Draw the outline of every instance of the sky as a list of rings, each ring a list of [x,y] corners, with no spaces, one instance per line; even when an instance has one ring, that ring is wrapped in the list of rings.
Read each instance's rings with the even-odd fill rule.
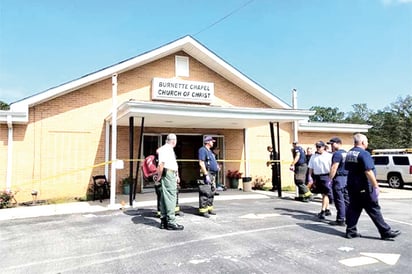
[[[59,0],[0,0],[0,101],[11,103],[41,92],[162,46],[185,36],[190,35],[229,64],[288,104],[292,104],[292,89],[298,90],[298,108],[307,109],[316,106],[337,108],[345,112],[352,111],[355,104],[366,104],[370,110],[381,110],[398,100],[412,94],[412,0],[181,0]]]

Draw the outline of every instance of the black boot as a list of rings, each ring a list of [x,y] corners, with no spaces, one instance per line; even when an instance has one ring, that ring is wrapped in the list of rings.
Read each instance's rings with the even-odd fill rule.
[[[160,229],[165,229],[167,226],[167,221],[165,217],[163,217],[159,220],[161,220],[160,227]]]
[[[182,225],[176,224],[178,223],[174,224],[168,223],[166,225],[166,229],[169,230],[183,230],[184,228],[184,226]]]

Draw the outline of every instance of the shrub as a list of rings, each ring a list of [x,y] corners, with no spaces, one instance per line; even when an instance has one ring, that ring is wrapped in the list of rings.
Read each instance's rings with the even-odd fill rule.
[[[242,177],[242,173],[237,170],[234,171],[228,170],[227,174],[227,178],[232,179],[240,179]]]
[[[2,208],[6,208],[11,207],[11,200],[13,199],[14,195],[11,191],[5,190],[0,192],[0,209]]]

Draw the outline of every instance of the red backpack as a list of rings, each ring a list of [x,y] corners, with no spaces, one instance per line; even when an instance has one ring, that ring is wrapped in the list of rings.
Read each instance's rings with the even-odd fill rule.
[[[157,181],[157,170],[158,160],[156,156],[157,155],[148,155],[144,160],[141,167],[142,167],[143,176],[146,181]]]

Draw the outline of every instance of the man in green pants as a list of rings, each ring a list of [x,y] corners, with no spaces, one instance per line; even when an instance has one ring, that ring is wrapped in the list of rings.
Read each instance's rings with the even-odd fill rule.
[[[176,223],[175,210],[176,205],[177,189],[177,184],[179,179],[178,172],[178,167],[174,151],[174,147],[176,146],[177,139],[175,134],[169,134],[166,140],[166,144],[158,149],[158,156],[159,162],[157,171],[160,179],[160,189],[161,197],[160,201],[161,221],[160,228],[170,230],[183,230],[184,226]]]

